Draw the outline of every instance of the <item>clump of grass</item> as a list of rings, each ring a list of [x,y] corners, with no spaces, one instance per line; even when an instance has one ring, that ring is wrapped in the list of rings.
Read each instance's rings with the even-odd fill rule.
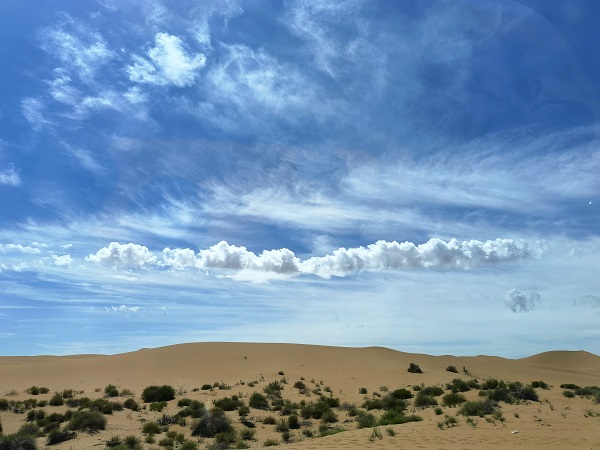
[[[369,438],[369,441],[374,442],[378,439],[379,440],[381,440],[383,437],[381,431],[378,429],[380,428],[374,428]]]
[[[491,414],[498,408],[497,402],[488,399],[488,400],[466,402],[462,405],[458,413],[465,416],[477,416],[482,417],[486,415]]]
[[[266,416],[262,421],[263,424],[270,425],[274,425],[277,423],[275,418],[272,416]]]
[[[144,424],[142,428],[142,433],[146,435],[152,435],[159,434],[162,432],[162,428],[155,422],[152,421],[144,423]]]
[[[440,407],[436,407],[435,409],[434,407],[434,412],[436,415],[440,415],[443,414],[443,409]]]
[[[279,443],[277,440],[273,439],[267,439],[267,440],[263,442],[263,446],[268,447],[272,446],[276,446],[280,444]]]

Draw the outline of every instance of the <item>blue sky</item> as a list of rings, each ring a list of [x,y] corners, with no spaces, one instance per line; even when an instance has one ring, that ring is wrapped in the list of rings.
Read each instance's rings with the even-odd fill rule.
[[[291,342],[354,346],[380,345],[413,352],[519,357],[554,349],[600,351],[600,71],[599,32],[593,22],[600,9],[595,1],[234,1],[96,0],[43,2],[28,0],[0,3],[0,86],[0,355],[113,353],[189,341]]]

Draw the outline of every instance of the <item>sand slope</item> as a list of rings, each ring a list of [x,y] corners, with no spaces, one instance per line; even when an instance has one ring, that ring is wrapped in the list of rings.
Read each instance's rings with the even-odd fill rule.
[[[476,427],[469,426],[462,419],[457,427],[440,430],[436,425],[439,420],[431,408],[417,412],[425,418],[422,422],[382,427],[382,438],[369,441],[373,429],[352,430],[330,436],[285,444],[288,449],[349,448],[481,448],[485,446],[499,448],[600,448],[600,406],[587,399],[566,399],[558,385],[565,383],[573,383],[583,386],[600,384],[600,357],[583,351],[554,351],[516,360],[485,356],[471,357],[435,356],[405,353],[379,347],[361,348],[344,348],[285,344],[219,343],[192,343],[109,356],[97,355],[18,357],[0,357],[0,397],[12,391],[12,399],[30,398],[23,390],[33,385],[48,387],[51,392],[71,388],[91,397],[95,391],[110,383],[132,390],[139,397],[144,387],[154,384],[170,384],[190,398],[195,396],[210,406],[212,399],[238,394],[243,397],[260,390],[268,381],[281,379],[280,370],[290,382],[286,389],[286,396],[295,401],[304,399],[290,386],[301,377],[315,385],[328,386],[341,401],[360,405],[366,396],[358,393],[361,386],[372,392],[416,385],[442,385],[455,378],[493,378],[528,383],[534,380],[543,380],[554,388],[539,392],[542,402],[525,405],[503,405],[504,423],[491,423],[479,418]],[[127,417],[123,412],[109,418],[109,429],[99,435],[89,436],[62,444],[53,448],[88,448],[115,434],[139,433],[140,421],[153,419],[148,411]],[[16,431],[23,419],[1,411],[0,416],[6,432]],[[220,381],[231,386],[233,390],[190,393],[191,389]],[[423,368],[424,374],[409,374],[406,369],[411,361]],[[277,433],[262,424],[257,432],[261,435],[279,437]],[[445,370],[448,365],[457,366],[459,375]],[[354,422],[340,413],[348,421],[343,428],[354,428]],[[262,381],[257,387],[250,388],[247,382]],[[264,440],[259,439],[250,446],[259,448]],[[262,413],[253,412],[253,418],[260,422]],[[588,410],[599,413],[598,417],[586,416]],[[396,436],[387,435],[386,427],[394,431]],[[298,433],[296,442],[305,438]],[[145,443],[145,448],[159,448]]]

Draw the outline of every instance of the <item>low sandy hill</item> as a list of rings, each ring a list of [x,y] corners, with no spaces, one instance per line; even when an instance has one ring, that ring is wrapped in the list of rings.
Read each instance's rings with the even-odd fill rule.
[[[366,400],[401,387],[411,390],[416,386],[443,386],[455,378],[484,380],[490,378],[527,383],[540,380],[552,385],[548,390],[537,389],[541,401],[502,405],[502,419],[476,418],[472,424],[457,414],[458,408],[444,408],[443,413],[457,417],[458,427],[438,427],[445,416],[436,415],[433,408],[411,408],[407,413],[418,413],[423,421],[380,427],[381,437],[375,436],[372,428],[356,429],[356,419],[342,409],[335,410],[340,420],[334,425],[348,430],[334,435],[310,439],[297,430],[292,433],[292,442],[284,445],[291,450],[315,449],[412,448],[437,449],[522,448],[535,449],[600,448],[600,407],[587,397],[566,398],[559,384],[572,383],[582,386],[600,385],[600,357],[584,351],[554,351],[516,360],[487,356],[464,357],[412,354],[379,347],[347,348],[289,344],[223,343],[190,343],[115,355],[92,355],[21,357],[0,357],[0,395],[17,401],[31,398],[23,391],[32,385],[48,387],[51,392],[37,399],[48,399],[56,390],[73,389],[83,396],[100,397],[104,387],[110,383],[133,392],[139,403],[142,390],[148,385],[169,384],[176,388],[181,395],[200,400],[210,407],[214,400],[236,394],[246,401],[253,392],[260,392],[269,382],[287,379],[283,397],[294,402],[315,401],[323,394],[336,396],[343,403],[359,406]],[[77,439],[51,447],[58,449],[103,448],[107,438],[116,435],[141,434],[141,422],[156,420],[163,414],[143,409],[134,413],[127,410],[110,415],[107,430],[94,435],[79,434]],[[266,439],[283,440],[274,426],[261,423],[268,414],[280,419],[276,411],[253,410],[248,418],[256,424],[256,440],[248,442],[251,448],[261,448]],[[15,432],[23,424],[23,415],[0,411],[0,417],[5,433]],[[304,380],[310,391],[318,390],[318,394],[301,394],[293,386],[297,380]],[[203,384],[228,384],[232,389],[198,390]],[[423,374],[407,373],[409,363],[419,364]],[[239,416],[234,412],[227,413],[240,430]],[[173,415],[179,410],[173,401],[165,412]],[[468,400],[478,399],[477,389],[466,393]],[[143,448],[149,450],[162,448],[155,444],[144,443]],[[313,421],[312,429],[318,436],[319,421]],[[38,448],[45,448],[45,438],[38,438]],[[189,436],[188,426],[175,429]],[[200,443],[199,449],[208,448],[211,440]],[[456,366],[458,373],[447,372],[447,366]],[[368,395],[359,393],[359,388],[367,388]]]

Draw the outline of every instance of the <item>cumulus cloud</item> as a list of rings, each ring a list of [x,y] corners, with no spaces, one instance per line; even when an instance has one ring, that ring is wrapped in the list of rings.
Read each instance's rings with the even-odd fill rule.
[[[494,264],[507,263],[530,257],[531,253],[526,242],[509,239],[498,239],[491,241],[458,241],[453,239],[448,242],[434,238],[419,246],[409,242],[404,243],[379,241],[366,247],[350,248],[341,248],[326,256],[310,258],[302,262],[290,249],[265,250],[258,255],[243,246],[231,245],[224,241],[196,253],[190,249],[177,249],[165,248],[160,259],[151,253],[147,247],[131,244],[124,245],[113,242],[109,246],[86,258],[89,261],[118,267],[135,268],[153,266],[179,270],[188,268],[199,269],[221,269],[237,271],[251,271],[278,274],[313,274],[324,278],[368,271],[419,269],[454,270],[465,270]]]
[[[0,252],[5,253],[8,251],[15,251],[23,253],[36,254],[40,254],[40,249],[33,246],[24,246],[20,244],[8,243],[10,244],[0,244]]]
[[[59,255],[53,255],[54,260],[54,264],[57,266],[69,266],[72,262],[72,257],[69,255],[63,255],[57,256]]]
[[[155,37],[155,46],[147,51],[148,59],[138,55],[132,55],[133,64],[129,65],[126,70],[131,81],[139,83],[145,83],[162,86],[173,85],[179,87],[187,87],[193,85],[200,69],[206,64],[206,57],[200,53],[193,55],[186,53],[182,39],[166,33],[157,33]]]
[[[19,175],[14,168],[10,168],[6,170],[0,171],[0,185],[19,186],[22,181]]]
[[[149,266],[156,262],[156,257],[149,251],[147,247],[131,243],[127,244],[121,244],[117,242],[111,242],[108,247],[101,248],[97,253],[88,255],[86,258],[87,261],[119,268],[135,269]]]
[[[515,313],[520,312],[527,312],[535,308],[536,304],[540,302],[541,298],[540,294],[536,292],[525,293],[520,291],[521,290],[514,289],[507,291],[504,295],[504,301],[507,306]]]

